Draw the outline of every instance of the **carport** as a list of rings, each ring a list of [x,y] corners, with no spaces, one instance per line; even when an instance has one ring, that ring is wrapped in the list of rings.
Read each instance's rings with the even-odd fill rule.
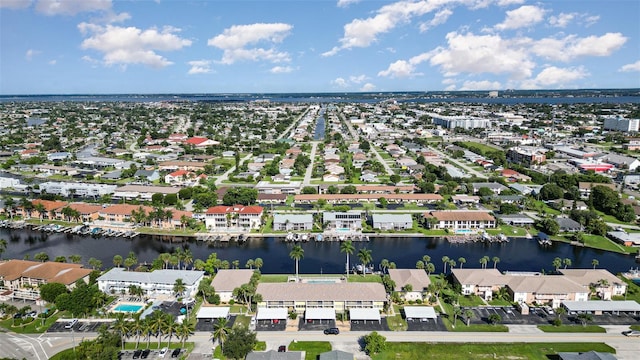
[[[437,315],[433,307],[421,306],[405,306],[404,308],[405,316],[407,320],[415,320],[426,321],[429,319],[436,319]]]
[[[206,320],[223,319],[229,319],[230,307],[209,307],[201,306],[196,316],[198,320],[202,319],[206,321]]]
[[[368,321],[377,321],[379,324],[381,321],[380,311],[378,309],[368,308],[353,308],[349,310],[349,316],[351,321],[364,321],[365,323]]]
[[[269,321],[274,324],[280,323],[282,321],[286,321],[288,313],[286,308],[258,308],[256,318],[258,322]]]
[[[609,312],[618,315],[621,313],[630,313],[635,315],[640,313],[640,305],[635,301],[628,300],[624,301],[599,301],[596,300],[592,301],[563,301],[561,305],[566,308],[568,313],[590,313],[596,315],[601,315],[605,312]]]
[[[336,312],[334,308],[307,308],[305,311],[305,319],[307,322],[311,322],[315,320],[319,320],[321,325],[323,320],[327,320],[327,322],[334,321],[336,317]]]

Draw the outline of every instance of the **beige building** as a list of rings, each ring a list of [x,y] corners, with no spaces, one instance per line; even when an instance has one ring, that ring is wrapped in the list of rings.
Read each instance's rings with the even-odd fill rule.
[[[381,310],[388,298],[383,285],[379,283],[325,283],[319,284],[292,282],[290,283],[259,283],[256,293],[262,295],[262,301],[258,303],[258,308],[286,308],[301,314],[307,309],[318,308],[332,309],[336,312],[343,313],[352,308],[371,308]]]
[[[70,289],[74,289],[76,281],[81,280],[87,282],[92,269],[83,269],[81,264],[74,264],[54,262],[41,262],[21,260],[11,260],[0,263],[0,280],[4,283],[0,290],[0,299],[18,299],[35,300],[40,297],[38,286],[49,283],[60,283],[65,285]]]
[[[249,283],[254,272],[253,270],[247,269],[221,269],[216,274],[211,283],[211,285],[215,290],[215,291],[220,297],[221,302],[228,303],[233,297],[233,290],[245,284]]]
[[[431,211],[423,215],[429,228],[438,229],[448,229],[457,232],[472,232],[481,229],[492,228],[496,228],[496,220],[489,212],[483,211],[472,211],[461,210],[457,211]]]
[[[395,285],[394,291],[400,292],[403,296],[405,300],[422,300],[424,295],[427,291],[428,288],[431,283],[428,274],[422,269],[388,269],[389,277],[394,281]],[[407,285],[410,285],[412,291],[405,291]]]
[[[627,284],[608,271],[603,269],[559,269],[559,272],[569,279],[578,284],[591,290],[595,290],[595,295],[599,296],[602,300],[611,300],[613,296],[621,296],[625,294],[627,288]]]
[[[462,293],[464,295],[476,295],[486,300],[491,300],[494,294],[501,288],[507,285],[507,278],[496,269],[452,269],[454,281],[461,285]]]

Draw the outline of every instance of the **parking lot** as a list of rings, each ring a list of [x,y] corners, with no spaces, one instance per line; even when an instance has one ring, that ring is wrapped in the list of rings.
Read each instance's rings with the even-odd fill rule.
[[[407,320],[407,324],[408,326],[407,331],[447,331],[446,327],[443,323],[441,318],[439,317],[433,319],[415,319]]]
[[[198,319],[197,323],[196,324],[196,331],[213,331],[215,325],[218,321],[218,319]],[[234,324],[237,317],[236,315],[231,315],[227,321],[227,325],[230,329]]]
[[[133,359],[136,354],[135,359],[141,358],[142,359],[146,358],[149,359],[155,359],[160,358],[160,350],[149,350],[148,354],[145,356],[141,352],[145,350],[140,348],[140,352],[137,353],[133,350],[121,351],[120,354],[119,359],[125,360],[126,359]],[[169,358],[173,357],[173,349],[170,349],[163,358]],[[179,355],[175,357],[178,357],[185,354],[185,350],[181,350]]]
[[[474,315],[471,320],[471,324],[485,324],[489,323],[489,316],[496,314],[500,316],[502,324],[511,325],[537,325],[550,324],[556,319],[558,315],[554,313],[550,313],[540,308],[530,308],[530,315],[522,315],[515,307],[507,307],[483,306],[481,307],[467,307],[463,308],[463,315],[459,318],[466,322],[464,314],[467,310],[473,311]],[[632,314],[604,314],[602,315],[592,315],[592,320],[588,323],[599,325],[627,325],[640,324],[640,317]],[[567,314],[559,316],[564,324],[576,323],[581,323],[577,314]]]
[[[105,325],[109,326],[114,320],[102,321],[92,321],[80,320],[70,328],[67,328],[67,324],[69,323],[69,318],[64,320],[59,320],[51,325],[47,331],[48,332],[71,332],[72,330],[75,332],[97,332],[101,325]]]
[[[301,318],[299,322],[299,330],[304,331],[323,330],[330,327],[336,327],[336,323],[335,319],[331,320],[313,320],[311,319],[307,320]]]
[[[286,329],[286,320],[283,320],[276,319],[272,320],[257,320],[255,327],[256,332],[257,331],[285,331]]]
[[[386,318],[382,318],[381,321],[373,320],[350,320],[351,331],[388,331],[390,330],[387,323]]]

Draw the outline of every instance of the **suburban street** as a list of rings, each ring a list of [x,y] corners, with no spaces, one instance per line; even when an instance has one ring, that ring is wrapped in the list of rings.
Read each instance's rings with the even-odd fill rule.
[[[431,150],[437,154],[445,158],[458,167],[461,168],[468,173],[476,177],[481,178],[486,178],[486,176],[479,172],[463,164],[444,153],[434,147],[431,147]]]
[[[547,342],[604,342],[616,349],[616,356],[621,360],[636,360],[640,349],[640,340],[623,336],[621,332],[629,329],[628,326],[603,326],[608,333],[545,333],[541,331],[534,325],[509,325],[509,332],[500,333],[484,332],[465,333],[459,332],[379,332],[390,342],[425,342],[466,343],[470,342],[481,343],[513,343],[522,342],[526,343]],[[84,339],[90,339],[96,337],[97,333],[65,333],[24,335],[12,333],[0,333],[0,347],[3,351],[3,357],[44,360],[49,358],[57,352],[70,348]],[[293,341],[327,341],[331,342],[333,349],[337,349],[354,352],[357,360],[370,358],[358,350],[358,339],[369,332],[344,332],[337,336],[325,335],[320,331],[304,331],[286,332],[258,332],[258,340],[267,342],[267,349],[276,349],[281,345],[287,345]],[[198,332],[188,340],[196,343],[192,358],[209,358],[212,350],[211,334],[207,332]]]
[[[315,167],[315,158],[317,150],[317,147],[319,142],[317,141],[312,141],[311,143],[312,149],[311,147],[310,158],[311,162],[310,163],[306,170],[302,186],[306,186],[310,185],[314,167]]]

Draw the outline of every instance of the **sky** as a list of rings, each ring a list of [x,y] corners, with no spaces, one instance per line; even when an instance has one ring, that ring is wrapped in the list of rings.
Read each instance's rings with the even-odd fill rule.
[[[394,1],[370,0],[232,0],[0,0],[0,94],[237,93],[443,91],[528,89],[640,88],[640,0],[565,0],[543,1],[513,0],[416,0]]]

